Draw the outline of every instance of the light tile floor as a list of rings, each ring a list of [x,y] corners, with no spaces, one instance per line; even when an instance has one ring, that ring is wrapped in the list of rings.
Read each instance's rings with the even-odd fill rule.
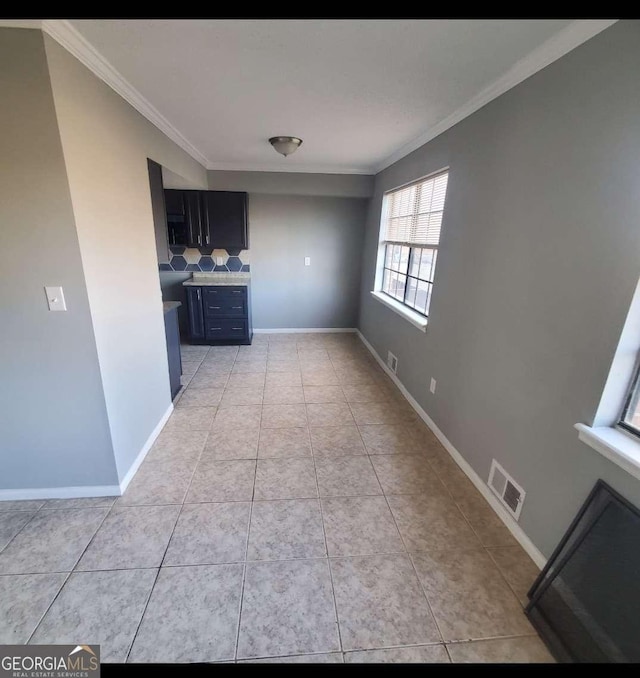
[[[537,568],[353,334],[342,334],[257,335],[249,348],[183,346],[183,387],[174,412],[123,497],[0,503],[0,643],[101,643],[104,661],[162,662],[266,661],[309,662],[535,662],[552,660],[521,610]]]

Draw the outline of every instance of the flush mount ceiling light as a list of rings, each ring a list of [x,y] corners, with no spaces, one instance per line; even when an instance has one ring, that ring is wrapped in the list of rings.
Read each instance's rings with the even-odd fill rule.
[[[296,137],[288,136],[276,136],[269,139],[269,142],[277,152],[286,157],[296,151],[302,143],[302,140]]]

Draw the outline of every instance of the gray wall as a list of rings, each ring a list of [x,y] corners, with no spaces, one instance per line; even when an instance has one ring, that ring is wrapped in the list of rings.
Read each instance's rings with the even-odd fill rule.
[[[360,329],[383,357],[390,348],[399,358],[398,377],[480,476],[486,480],[494,456],[528,491],[519,524],[541,551],[548,556],[597,478],[603,478],[639,506],[640,483],[577,439],[573,424],[592,421],[640,272],[640,77],[640,22],[622,22],[611,27],[378,175],[368,219],[361,296]],[[429,326],[425,335],[369,295],[373,286],[382,192],[449,165],[449,186]],[[437,394],[428,393],[429,377],[437,378]]]
[[[0,269],[0,446],[0,489],[42,488],[116,484],[117,479],[94,336],[77,235],[51,89],[42,34],[36,30],[0,29],[0,88],[3,94],[0,115],[0,245],[3,260]],[[44,285],[63,285],[68,312],[48,312]]]
[[[368,198],[372,195],[374,178],[369,175],[322,174],[308,173],[274,172],[230,171],[208,170],[209,189],[214,190],[246,191],[250,193],[260,193],[286,195],[311,195],[341,197]]]
[[[365,199],[251,194],[249,200],[253,322],[255,328],[332,328],[355,327],[357,322],[361,267],[361,259],[366,203]],[[307,256],[311,258],[311,265],[306,267],[303,260]]]
[[[122,480],[171,405],[164,323],[147,163],[148,157],[198,185],[206,185],[206,170],[49,36],[45,36],[45,47],[83,266],[118,477]]]

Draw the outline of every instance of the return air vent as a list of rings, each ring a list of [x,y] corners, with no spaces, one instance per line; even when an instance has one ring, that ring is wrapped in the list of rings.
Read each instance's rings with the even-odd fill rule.
[[[388,350],[387,365],[391,371],[395,374],[397,371],[397,364],[398,360],[396,356],[389,351]]]
[[[502,504],[506,507],[517,521],[519,518],[526,493],[503,468],[494,458],[491,466],[488,484],[490,488],[498,498]]]

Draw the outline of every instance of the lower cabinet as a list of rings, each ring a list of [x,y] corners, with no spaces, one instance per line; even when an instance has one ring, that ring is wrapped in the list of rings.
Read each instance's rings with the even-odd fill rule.
[[[182,372],[179,329],[178,322],[177,308],[164,313],[165,331],[167,349],[169,372],[171,395],[173,400],[181,388],[181,376]]]
[[[190,338],[192,342],[210,344],[224,343],[231,344],[251,344],[252,334],[250,299],[250,287],[244,286],[186,286]]]

